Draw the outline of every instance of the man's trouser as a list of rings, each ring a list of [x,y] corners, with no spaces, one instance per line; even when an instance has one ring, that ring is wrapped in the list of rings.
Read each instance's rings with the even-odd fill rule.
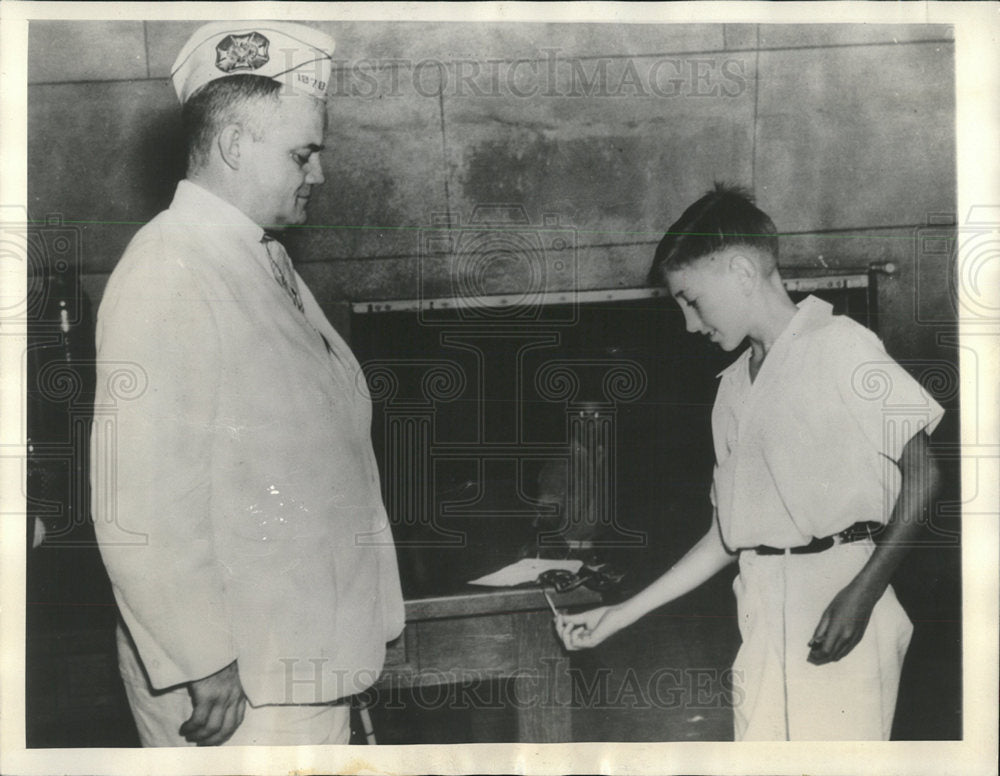
[[[265,705],[253,707],[247,703],[243,722],[224,745],[303,745],[348,744],[350,737],[350,707],[346,704],[286,705]],[[119,665],[126,692],[142,745],[146,747],[193,746],[177,730],[191,715],[193,708],[187,687],[182,685],[163,691],[153,691],[130,636],[120,624],[117,633]]]

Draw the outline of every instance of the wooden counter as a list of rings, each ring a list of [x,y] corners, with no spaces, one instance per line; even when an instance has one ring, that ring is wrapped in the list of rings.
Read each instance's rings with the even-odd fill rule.
[[[414,688],[494,680],[514,679],[507,697],[512,701],[517,717],[518,742],[572,742],[572,680],[569,670],[569,659],[553,628],[553,617],[540,588],[469,589],[452,595],[406,601],[406,629],[401,637],[390,644],[385,671],[376,688]],[[558,608],[599,605],[600,596],[584,587],[565,594],[550,593]]]

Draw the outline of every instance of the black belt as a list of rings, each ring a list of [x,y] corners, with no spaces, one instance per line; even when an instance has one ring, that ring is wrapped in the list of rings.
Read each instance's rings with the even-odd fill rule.
[[[875,522],[858,522],[837,534],[821,538],[815,538],[807,545],[789,548],[780,548],[762,545],[752,548],[758,555],[782,555],[786,553],[795,554],[810,554],[822,552],[838,544],[848,543],[867,538],[872,538],[883,528],[882,524]]]

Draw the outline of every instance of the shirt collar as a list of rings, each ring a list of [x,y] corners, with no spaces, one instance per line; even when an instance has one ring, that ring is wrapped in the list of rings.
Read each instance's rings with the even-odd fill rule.
[[[817,297],[810,295],[797,304],[798,309],[789,323],[772,346],[772,349],[780,343],[798,338],[802,334],[820,327],[824,322],[832,316],[832,305]],[[728,366],[715,376],[719,378],[740,368],[750,356],[750,348],[747,348]]]
[[[173,200],[170,207],[180,215],[182,219],[190,219],[189,223],[193,226],[208,226],[223,233],[242,238],[251,243],[260,243],[265,234],[263,228],[252,220],[242,211],[234,205],[190,180],[184,179],[178,183]]]
[[[750,348],[746,348],[735,360],[716,375],[716,378],[720,378],[737,370],[740,366],[746,362],[750,354]]]
[[[820,327],[831,317],[833,308],[831,304],[817,297],[810,295],[797,304],[798,310],[786,328],[779,337],[779,339],[794,339],[805,333]]]

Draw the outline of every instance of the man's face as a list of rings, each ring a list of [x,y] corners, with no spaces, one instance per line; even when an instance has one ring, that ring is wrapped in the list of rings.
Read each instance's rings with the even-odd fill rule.
[[[248,214],[261,226],[280,229],[288,225],[305,223],[307,216],[307,206],[313,187],[325,182],[318,153],[322,150],[326,118],[324,103],[306,96],[282,96],[277,108],[266,113],[261,140],[255,140],[247,134],[241,149],[241,177],[248,199]]]
[[[729,257],[726,251],[699,260],[686,268],[667,274],[668,288],[684,314],[687,332],[704,334],[725,351],[731,351],[738,347],[747,335],[745,300],[740,291],[735,273],[729,266]]]

